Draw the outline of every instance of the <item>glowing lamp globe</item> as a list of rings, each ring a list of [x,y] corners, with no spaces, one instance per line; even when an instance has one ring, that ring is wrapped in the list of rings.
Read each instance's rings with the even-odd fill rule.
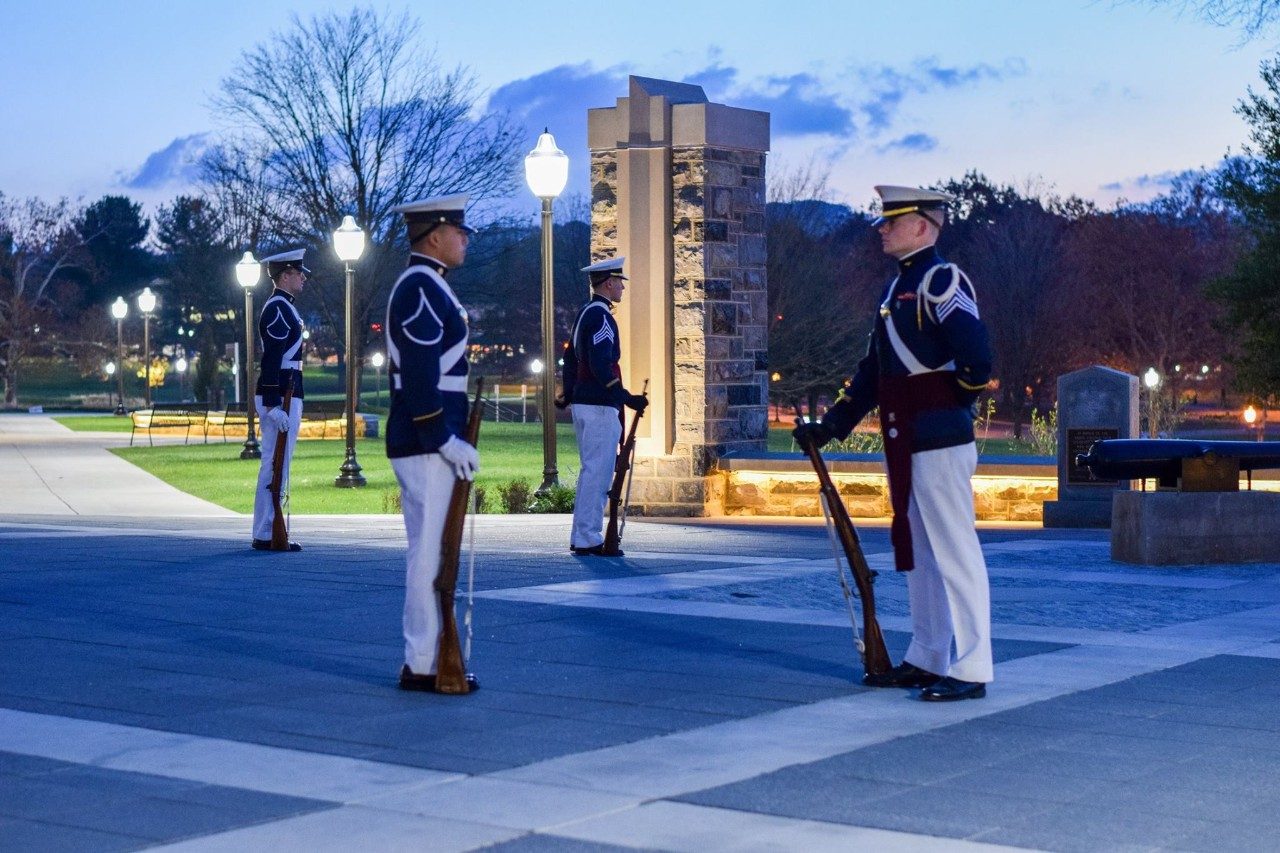
[[[235,265],[235,273],[239,285],[246,290],[255,287],[261,278],[261,265],[253,256],[251,252],[246,251],[241,260]]]
[[[569,161],[567,155],[557,147],[554,138],[548,131],[544,131],[539,137],[535,148],[526,157],[524,161],[526,181],[533,194],[541,199],[555,198],[562,192],[567,182]]]
[[[333,232],[333,241],[335,252],[340,260],[349,263],[358,260],[365,248],[365,234],[351,215],[346,215],[338,229]]]

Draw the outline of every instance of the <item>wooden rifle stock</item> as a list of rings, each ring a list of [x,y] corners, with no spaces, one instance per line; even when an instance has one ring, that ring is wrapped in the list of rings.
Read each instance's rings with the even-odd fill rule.
[[[272,497],[273,515],[271,541],[270,549],[276,551],[289,551],[288,531],[282,501],[284,463],[288,438],[287,432],[276,435],[272,463],[272,479],[268,487]],[[290,372],[283,394],[281,407],[287,416],[291,415],[291,405],[293,394],[292,372]],[[248,405],[254,405],[251,400]]]
[[[799,442],[808,456],[820,483],[820,491],[827,504],[831,520],[854,579],[860,601],[863,619],[864,669],[868,675],[888,673],[892,666],[876,616],[873,585],[875,574],[868,565],[853,524],[834,484],[818,447],[809,439]],[[797,424],[804,419],[796,405]]]
[[[455,610],[455,595],[461,555],[461,546],[472,486],[472,481],[459,478],[454,482],[446,517],[440,548],[440,567],[433,586],[439,600],[441,619],[437,659],[436,692],[448,694],[465,694],[472,690],[467,682]],[[473,447],[477,446],[483,409],[482,394],[485,379],[481,376],[477,381],[474,401],[469,414],[465,439]]]
[[[606,529],[603,550],[606,555],[615,554],[620,550],[621,536],[619,521],[619,508],[622,503],[623,485],[632,466],[638,423],[644,411],[637,411],[633,417],[627,437],[619,449],[616,459],[614,477],[608,494],[609,502],[609,519]],[[648,378],[643,385],[642,396],[647,397]]]

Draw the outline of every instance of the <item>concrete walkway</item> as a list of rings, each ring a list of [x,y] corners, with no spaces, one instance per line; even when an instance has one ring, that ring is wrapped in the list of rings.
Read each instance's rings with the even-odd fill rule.
[[[129,435],[122,433],[97,433],[73,432],[46,415],[0,414],[0,517],[31,515],[52,516],[56,515],[141,518],[235,516],[231,511],[177,490],[152,475],[108,452],[108,448],[128,446]]]
[[[813,524],[629,522],[625,559],[582,559],[566,554],[567,518],[484,516],[476,523],[474,621],[469,653],[483,689],[464,698],[402,693],[394,688],[402,653],[403,531],[396,516],[295,516],[302,554],[267,554],[245,548],[242,516],[113,514],[70,516],[65,478],[44,486],[51,462],[37,461],[29,481],[60,497],[52,514],[0,512],[0,850],[323,850],[686,851],[1275,850],[1280,823],[1280,564],[1149,569],[1110,562],[1105,531],[983,530],[991,576],[997,674],[987,699],[941,706],[920,703],[908,691],[864,689],[824,529]],[[877,580],[877,602],[891,655],[898,660],[908,640],[905,578],[893,572],[884,528],[861,531]],[[66,456],[106,455],[99,445],[49,431]],[[42,460],[47,449],[29,428],[23,456]]]

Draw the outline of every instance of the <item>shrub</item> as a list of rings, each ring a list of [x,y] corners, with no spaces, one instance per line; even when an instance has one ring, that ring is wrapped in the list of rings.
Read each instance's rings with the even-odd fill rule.
[[[1057,421],[1057,406],[1055,405],[1043,418],[1033,409],[1030,416],[1030,438],[1026,442],[1033,454],[1047,456],[1057,456],[1058,448]]]
[[[532,491],[528,481],[518,478],[497,487],[504,511],[509,514],[528,513],[531,503]]]
[[[390,514],[396,514],[402,512],[401,491],[397,486],[383,491],[382,496],[382,512]],[[477,513],[485,512],[486,489],[476,484],[473,488],[473,495]]]
[[[389,514],[397,514],[402,512],[401,493],[399,487],[395,487],[383,491],[382,496],[382,512]]]
[[[575,488],[565,485],[555,485],[542,494],[536,495],[529,506],[528,511],[534,513],[572,513],[575,497]]]

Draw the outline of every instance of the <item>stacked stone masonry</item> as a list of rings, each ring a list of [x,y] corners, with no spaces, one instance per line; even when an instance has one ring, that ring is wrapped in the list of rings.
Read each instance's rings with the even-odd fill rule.
[[[636,460],[631,506],[643,514],[673,516],[701,515],[721,503],[720,484],[709,477],[715,460],[728,451],[763,452],[767,426],[767,297],[765,230],[765,154],[756,152],[697,146],[671,149],[673,269],[674,380],[675,434],[670,456]],[[592,253],[595,260],[617,252],[618,186],[616,151],[592,151]]]
[[[738,471],[724,471],[718,494],[723,496],[722,514],[733,516],[774,516],[811,517],[821,515],[817,480],[812,474]],[[1038,521],[1042,519],[1044,501],[1057,498],[1057,485],[1053,478],[1046,476],[1035,478],[974,478],[975,513],[978,520]],[[891,515],[886,478],[883,474],[835,473],[832,478],[852,518],[882,518]]]

